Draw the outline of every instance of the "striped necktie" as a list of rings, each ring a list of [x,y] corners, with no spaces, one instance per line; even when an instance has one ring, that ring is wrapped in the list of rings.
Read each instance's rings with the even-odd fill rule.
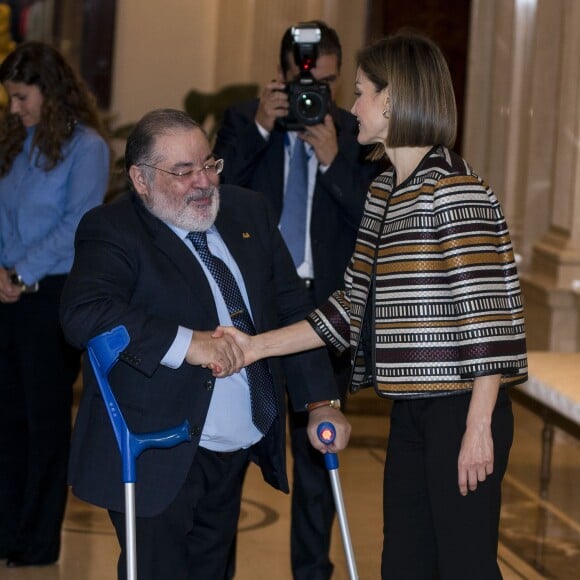
[[[217,283],[229,313],[234,327],[249,335],[255,335],[256,331],[237,283],[231,271],[223,261],[212,254],[208,246],[206,232],[191,232],[186,236],[192,243],[202,260]],[[246,370],[250,392],[252,419],[257,428],[265,435],[277,415],[273,381],[265,361],[261,360],[247,366]]]

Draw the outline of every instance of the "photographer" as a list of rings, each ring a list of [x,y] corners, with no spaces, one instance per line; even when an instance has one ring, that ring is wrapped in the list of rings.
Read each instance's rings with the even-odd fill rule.
[[[259,100],[235,105],[226,111],[214,149],[215,154],[225,160],[222,182],[241,185],[265,194],[274,208],[284,238],[292,254],[298,272],[310,294],[314,307],[323,304],[335,289],[343,287],[343,275],[352,253],[368,187],[371,181],[382,170],[378,164],[364,161],[366,151],[357,144],[355,118],[348,112],[335,106],[334,98],[339,80],[342,55],[339,39],[335,31],[322,22],[316,21],[289,28],[282,37],[278,79],[266,85]],[[321,458],[309,448],[305,423],[300,415],[289,412],[293,458],[291,553],[294,578],[331,578],[333,567],[328,557],[334,506],[328,474]],[[313,91],[314,107],[327,92],[330,102],[323,104],[328,111],[317,124],[305,124],[296,131],[296,123],[288,123],[290,108],[289,93],[299,98],[300,88],[308,88],[309,95]],[[348,355],[333,360],[336,379],[344,398],[350,373]],[[293,162],[295,146],[305,143],[306,173],[300,176]],[[300,47],[300,31],[310,33],[313,28],[320,31],[320,41]],[[296,62],[296,55],[304,57],[304,62]],[[308,114],[309,96],[304,111]],[[308,76],[303,73],[311,65]],[[295,184],[302,179],[302,188]]]

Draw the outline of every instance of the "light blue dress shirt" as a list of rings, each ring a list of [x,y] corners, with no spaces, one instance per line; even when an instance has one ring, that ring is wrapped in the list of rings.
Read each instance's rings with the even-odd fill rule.
[[[305,147],[308,157],[308,182],[307,215],[306,232],[304,262],[297,269],[297,273],[302,278],[310,279],[315,278],[311,241],[310,227],[312,210],[312,206],[318,171],[323,174],[328,170],[329,166],[323,165],[319,163],[313,148],[309,143],[305,143]],[[287,182],[291,153],[298,137],[296,131],[287,131],[284,136],[284,191]],[[270,133],[256,122],[256,126],[259,132],[266,142],[269,140]]]
[[[200,440],[200,446],[214,451],[227,452],[249,447],[261,439],[263,435],[252,422],[250,395],[246,372],[244,368],[240,372],[225,378],[216,378],[209,409]],[[213,255],[221,259],[228,267],[236,280],[249,313],[252,315],[243,278],[237,265],[216,228],[212,226],[207,232],[208,246]],[[180,238],[199,262],[206,276],[214,298],[220,325],[233,326],[229,313],[218,286],[190,241],[186,237],[189,231],[167,224],[170,229]],[[160,364],[177,369],[183,363],[194,331],[180,326],[176,338]]]
[[[71,138],[63,148],[63,160],[53,169],[47,172],[43,169],[44,159],[31,149],[35,128],[29,128],[22,152],[17,156],[9,173],[0,179],[0,265],[5,268],[15,268],[26,284],[33,284],[48,275],[66,274],[71,270],[74,254],[74,235],[81,217],[90,209],[102,203],[108,186],[109,170],[109,147],[99,134],[78,123]]]

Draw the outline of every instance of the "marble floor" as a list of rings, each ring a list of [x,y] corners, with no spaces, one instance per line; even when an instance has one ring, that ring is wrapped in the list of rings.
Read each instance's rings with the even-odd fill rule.
[[[505,482],[501,525],[500,566],[506,580],[521,579],[531,580],[545,578],[566,580],[580,577],[580,501],[577,496],[580,478],[580,440],[572,433],[556,428],[552,461],[553,470],[549,488],[541,497],[539,491],[539,475],[541,456],[542,419],[519,400],[514,403],[516,419],[516,435]],[[339,471],[359,575],[361,579],[379,579],[381,535],[381,483],[388,424],[386,403],[377,399],[369,391],[351,399],[348,414],[353,426],[352,444],[339,455]],[[250,468],[244,494],[240,524],[237,573],[238,580],[290,580],[288,531],[289,527],[289,498],[264,484],[255,468]],[[47,567],[8,569],[0,561],[0,580],[114,580],[118,549],[112,528],[105,513],[70,497],[63,532],[63,550],[59,564]],[[336,566],[334,580],[349,579],[339,530],[336,526],[331,554]]]

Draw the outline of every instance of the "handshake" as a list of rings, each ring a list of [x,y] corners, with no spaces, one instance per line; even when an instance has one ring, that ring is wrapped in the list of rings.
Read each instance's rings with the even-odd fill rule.
[[[322,341],[305,320],[286,327],[253,336],[248,335],[232,327],[219,326],[213,331],[194,331],[186,356],[187,363],[210,369],[216,378],[226,377],[238,372],[243,368],[263,358],[300,352],[323,346]],[[322,405],[309,412],[308,435],[312,446],[323,453],[340,451],[346,447],[350,436],[351,426],[339,410],[326,405]],[[336,439],[328,446],[320,441],[317,434],[318,425],[326,421],[332,422],[336,431]]]
[[[263,357],[252,351],[252,340],[257,338],[248,335],[232,327],[218,327],[213,331],[194,331],[191,342],[186,355],[186,360],[189,364],[211,369],[213,374],[217,378],[223,378],[238,372],[243,368]]]

